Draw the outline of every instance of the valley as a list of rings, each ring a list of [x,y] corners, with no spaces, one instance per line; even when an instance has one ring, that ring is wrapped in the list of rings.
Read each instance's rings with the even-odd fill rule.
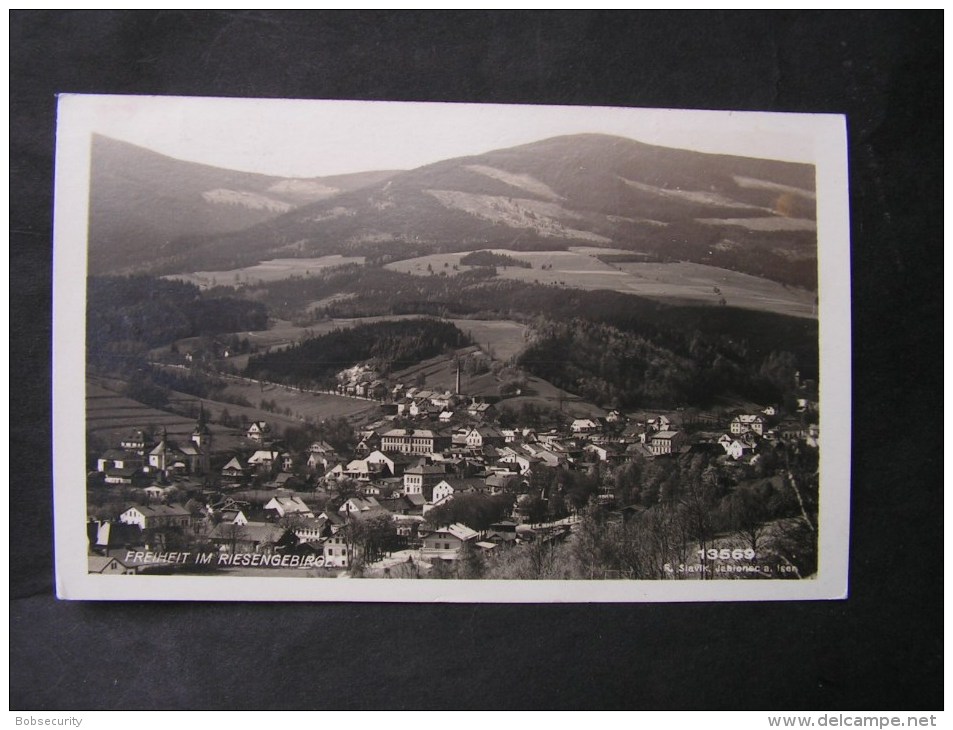
[[[797,563],[797,578],[816,571],[818,356],[816,225],[813,166],[664,148],[606,135],[582,133],[406,169],[297,179],[218,170],[100,139],[94,143],[87,320],[87,514],[129,533],[132,544],[205,550],[225,557],[306,564],[315,575],[457,578],[672,578],[662,566],[708,548]],[[108,535],[93,557],[112,559]],[[383,563],[394,552],[411,562]]]

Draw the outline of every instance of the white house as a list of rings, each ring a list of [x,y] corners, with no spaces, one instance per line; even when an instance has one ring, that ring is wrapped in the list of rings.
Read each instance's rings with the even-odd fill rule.
[[[264,442],[270,435],[270,427],[268,423],[264,421],[255,421],[249,425],[246,435],[248,439],[258,443]]]
[[[739,440],[736,439],[727,444],[723,444],[727,455],[734,460],[739,460],[743,458],[753,450],[751,446]]]
[[[575,419],[571,425],[571,431],[575,434],[582,434],[595,433],[599,429],[598,425],[594,420],[586,418],[587,419]]]
[[[337,511],[343,516],[351,515],[355,516],[382,511],[380,504],[374,497],[366,497],[362,498],[356,497],[352,497],[345,501]]]
[[[324,567],[348,568],[348,545],[344,534],[335,534],[328,537],[324,540]]]
[[[446,470],[444,466],[440,465],[433,465],[423,464],[407,468],[404,472],[403,479],[403,490],[404,494],[423,494],[425,488],[438,483],[446,474]]]
[[[136,525],[142,529],[164,527],[188,526],[191,522],[191,515],[183,506],[177,505],[156,505],[146,506],[138,505],[130,507],[119,516],[120,523]]]
[[[274,511],[279,518],[287,516],[298,516],[311,518],[315,517],[312,511],[298,496],[290,497],[275,497],[265,504],[264,509],[267,511]]]
[[[420,553],[422,558],[429,559],[455,560],[459,558],[459,552],[465,543],[474,543],[478,537],[478,533],[465,525],[458,523],[438,529],[424,537]]]
[[[269,450],[256,450],[253,454],[247,461],[248,465],[255,467],[271,467],[280,457],[280,452]]]
[[[731,433],[737,435],[750,431],[759,435],[763,435],[765,424],[765,420],[760,414],[740,414],[731,421],[730,428]]]

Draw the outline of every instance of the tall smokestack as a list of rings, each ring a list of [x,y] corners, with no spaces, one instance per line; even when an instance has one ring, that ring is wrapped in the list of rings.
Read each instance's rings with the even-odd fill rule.
[[[460,365],[458,361],[458,363],[456,374],[456,395],[460,395],[461,376],[460,373]]]

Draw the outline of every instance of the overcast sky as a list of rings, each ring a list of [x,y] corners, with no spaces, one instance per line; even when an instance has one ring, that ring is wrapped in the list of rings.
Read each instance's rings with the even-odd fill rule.
[[[227,168],[290,177],[312,177],[370,170],[410,169],[436,161],[508,147],[560,135],[589,132],[618,135],[657,145],[798,162],[814,162],[813,124],[819,119],[811,115],[654,110],[596,107],[446,104],[429,103],[226,99],[222,98],[114,96],[61,96],[61,120],[65,117],[71,134],[98,133],[136,144],[173,157]]]

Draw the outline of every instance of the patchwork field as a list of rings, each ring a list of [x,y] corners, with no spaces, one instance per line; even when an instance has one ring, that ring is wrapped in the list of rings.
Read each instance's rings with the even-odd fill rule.
[[[317,258],[281,258],[264,261],[252,266],[232,270],[214,271],[199,271],[194,273],[169,275],[163,278],[179,280],[195,284],[203,290],[217,285],[230,285],[245,283],[271,282],[290,278],[294,276],[307,277],[324,269],[350,263],[364,264],[364,257],[348,257],[340,255],[331,255]]]
[[[300,427],[307,418],[315,422],[340,416],[357,421],[368,418],[377,412],[377,404],[369,401],[324,394],[308,394],[278,386],[260,386],[256,384],[235,384],[226,389],[229,396],[243,396],[253,405],[249,407],[197,397],[172,391],[168,410],[155,409],[118,394],[123,383],[90,376],[87,380],[87,430],[103,439],[107,444],[115,444],[130,431],[137,428],[165,429],[170,439],[182,441],[189,440],[197,420],[170,411],[197,412],[201,405],[209,416],[215,452],[230,451],[244,444],[244,434],[240,430],[221,426],[216,423],[225,409],[235,422],[244,417],[246,421],[266,420],[280,432],[287,427]],[[275,410],[266,410],[257,406],[263,399],[274,403]]]
[[[630,263],[606,264],[595,257],[601,254],[621,254],[619,250],[594,247],[574,247],[567,251],[514,251],[499,249],[492,250],[531,263],[533,268],[511,267],[496,267],[498,278],[573,287],[588,290],[605,289],[634,294],[672,303],[720,305],[722,301],[729,306],[810,318],[816,317],[813,292],[786,286],[770,280],[721,268],[686,262],[666,263]],[[391,263],[388,268],[417,275],[452,275],[471,268],[459,263],[464,253],[452,253],[427,256]]]
[[[133,429],[144,428],[165,429],[170,439],[184,441],[189,439],[196,424],[196,420],[168,411],[156,409],[120,395],[116,390],[121,387],[120,381],[111,381],[91,376],[86,381],[86,430],[105,440],[106,444],[114,445]],[[210,423],[215,451],[226,450],[238,444],[240,437],[237,431]],[[173,407],[185,407],[193,403],[198,408],[198,399],[184,394],[173,394],[171,401]],[[204,401],[205,408],[215,415],[214,404]]]

